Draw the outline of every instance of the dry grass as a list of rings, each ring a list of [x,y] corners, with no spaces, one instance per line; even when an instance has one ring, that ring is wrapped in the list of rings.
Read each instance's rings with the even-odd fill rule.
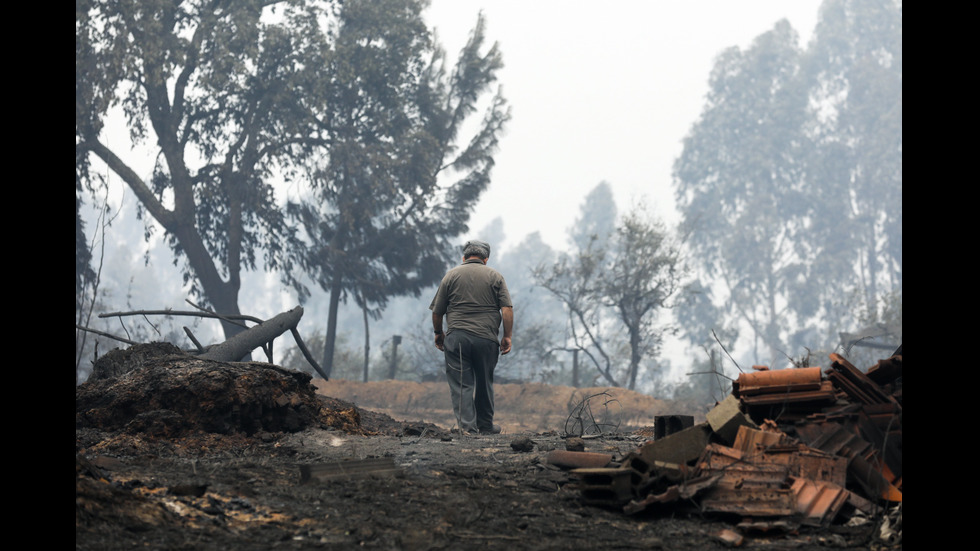
[[[623,428],[653,426],[655,416],[687,413],[669,410],[670,406],[666,401],[625,389],[612,387],[577,388],[536,383],[495,385],[496,421],[507,433],[559,431],[563,433],[568,415],[587,399],[592,416],[601,422],[619,426]],[[384,413],[400,421],[425,421],[449,428],[455,425],[447,384],[391,380],[364,383],[339,379],[328,381],[316,379],[314,383],[319,394],[355,403],[360,407]]]

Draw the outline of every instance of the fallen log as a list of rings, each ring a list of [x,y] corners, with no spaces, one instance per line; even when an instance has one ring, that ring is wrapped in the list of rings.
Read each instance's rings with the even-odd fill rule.
[[[223,342],[212,346],[204,353],[199,356],[202,358],[226,362],[233,361],[238,361],[250,354],[252,350],[262,347],[287,331],[295,329],[304,312],[302,306],[298,306],[293,309],[279,314],[272,318],[237,334]]]
[[[297,326],[304,312],[300,305],[291,310],[280,314],[264,322],[257,318],[242,315],[226,316],[210,312],[179,312],[171,310],[127,312],[100,314],[99,318],[106,317],[154,314],[173,315],[188,315],[219,318],[223,320],[250,320],[259,324],[247,329],[220,344],[212,345],[205,350],[193,335],[188,328],[184,328],[185,332],[201,353],[199,357],[218,361],[229,362],[244,360],[255,348],[265,348],[271,364],[272,361],[271,344],[276,337],[289,330],[303,355],[316,372],[325,380],[329,379],[312,356],[299,334]],[[138,343],[77,325],[79,329],[100,334],[133,345]]]

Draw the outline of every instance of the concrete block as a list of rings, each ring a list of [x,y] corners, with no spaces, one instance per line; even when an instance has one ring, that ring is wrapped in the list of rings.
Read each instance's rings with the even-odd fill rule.
[[[654,421],[654,438],[659,439],[693,426],[694,424],[694,418],[690,415],[667,415],[665,416],[655,416]]]
[[[734,443],[740,426],[746,426],[755,429],[759,427],[740,410],[740,400],[730,393],[721,403],[707,413],[706,417],[711,429],[721,440],[730,445]]]
[[[711,429],[705,422],[672,434],[663,438],[651,441],[640,447],[639,451],[642,458],[648,465],[653,465],[657,462],[681,464],[687,464],[697,461],[709,441]]]

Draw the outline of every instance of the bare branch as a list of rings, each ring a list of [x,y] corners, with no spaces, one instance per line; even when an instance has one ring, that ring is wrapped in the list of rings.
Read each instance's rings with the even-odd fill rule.
[[[230,323],[237,323],[232,320],[243,319],[257,323],[261,323],[263,320],[251,316],[243,315],[222,315],[194,303],[187,299],[185,299],[186,302],[199,310],[213,315],[221,319]],[[243,324],[237,324],[243,326]]]
[[[685,374],[689,376],[705,374],[712,375],[717,375],[725,378],[731,381],[736,380],[730,377],[729,377],[723,373],[717,371],[711,370],[713,371],[708,371],[690,372]]]
[[[97,330],[82,326],[83,325],[76,324],[76,328],[83,331],[92,333],[109,338],[132,345],[139,344],[137,342],[124,338],[113,335],[112,334]]]
[[[234,315],[228,316],[209,312],[181,311],[165,309],[163,310],[143,310],[124,312],[114,312],[99,314],[100,318],[133,316],[138,315],[144,316],[149,315],[186,316],[192,316],[217,319],[230,322],[243,327],[248,326],[233,320],[243,320],[252,321],[256,323],[263,323],[261,319],[246,315]]]
[[[204,348],[201,344],[196,338],[188,327],[184,326],[183,329],[185,333],[191,341],[196,347],[199,352],[204,352]]]
[[[612,427],[613,432],[619,428],[620,423],[602,423],[596,420],[591,408],[591,399],[601,396],[605,396],[609,398],[603,402],[602,406],[608,410],[609,404],[614,403],[619,404],[619,401],[613,397],[608,391],[605,391],[584,397],[571,411],[565,422],[565,435],[585,436],[587,432],[592,432],[592,434],[602,434],[602,426]],[[573,429],[577,428],[580,429],[577,434],[569,430],[570,423]]]
[[[745,373],[744,372],[730,354],[717,336],[714,330],[712,328],[712,334],[716,341],[736,367],[741,373]]]
[[[309,351],[297,330],[295,328],[291,328],[291,332],[297,345],[307,360],[310,364],[324,380],[329,380],[328,376],[327,376],[315,360]]]

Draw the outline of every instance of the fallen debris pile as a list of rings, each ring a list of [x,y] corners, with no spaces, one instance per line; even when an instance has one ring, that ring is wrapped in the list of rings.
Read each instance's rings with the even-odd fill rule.
[[[76,428],[91,428],[166,438],[172,438],[195,433],[234,434],[253,435],[257,433],[297,432],[310,427],[332,427],[352,433],[364,433],[358,410],[351,404],[341,407],[325,407],[325,399],[316,394],[309,374],[285,369],[273,364],[257,362],[230,363],[189,355],[166,343],[148,343],[109,352],[95,363],[92,378],[76,388]]]
[[[732,393],[707,414],[707,422],[696,424],[687,416],[659,417],[655,439],[606,466],[594,457],[575,459],[576,452],[566,451],[548,458],[554,464],[572,468],[582,500],[588,504],[622,509],[626,514],[680,512],[736,517],[739,530],[788,531],[803,525],[828,526],[859,518],[883,518],[889,509],[898,511],[897,532],[895,518],[888,522],[890,543],[901,539],[902,465],[902,347],[889,358],[883,359],[864,373],[838,354],[830,354],[830,368],[808,367],[742,374],[733,384]]]

